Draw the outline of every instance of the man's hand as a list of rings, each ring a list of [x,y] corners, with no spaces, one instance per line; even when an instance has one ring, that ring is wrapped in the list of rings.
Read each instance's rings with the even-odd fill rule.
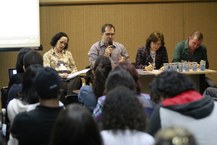
[[[108,57],[111,56],[112,50],[113,50],[112,47],[108,46],[105,50],[104,56]]]

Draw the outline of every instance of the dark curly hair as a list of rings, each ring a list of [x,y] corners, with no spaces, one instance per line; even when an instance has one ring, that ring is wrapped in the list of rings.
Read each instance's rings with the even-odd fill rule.
[[[151,86],[151,95],[153,100],[159,102],[159,98],[161,97],[166,98],[171,98],[183,92],[190,90],[195,90],[195,85],[191,78],[188,76],[177,72],[171,71],[165,71],[160,74],[152,81]]]
[[[103,109],[101,121],[102,121],[103,130],[113,130],[114,132],[118,130],[123,130],[128,129],[132,130],[145,131],[146,127],[146,117],[142,106],[136,96],[136,93],[127,88],[123,86],[118,86],[109,92],[106,96],[105,105],[104,103]]]
[[[69,38],[67,34],[64,32],[59,32],[53,36],[50,42],[50,45],[53,47],[55,47],[58,41],[61,37],[67,37],[69,43]],[[68,49],[68,42],[64,48],[65,50]]]

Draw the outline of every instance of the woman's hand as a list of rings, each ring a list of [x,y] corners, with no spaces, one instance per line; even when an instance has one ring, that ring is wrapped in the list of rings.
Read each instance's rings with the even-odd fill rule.
[[[149,65],[144,68],[145,71],[152,71],[154,68],[152,64],[150,62]]]
[[[59,76],[62,78],[67,78],[68,77],[68,73],[59,73]]]

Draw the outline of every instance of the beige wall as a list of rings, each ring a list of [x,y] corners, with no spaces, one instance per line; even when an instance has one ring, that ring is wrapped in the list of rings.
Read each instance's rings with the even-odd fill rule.
[[[171,61],[174,48],[177,42],[187,38],[190,33],[195,30],[199,30],[203,32],[205,38],[204,42],[208,49],[208,55],[210,62],[210,69],[214,69],[217,70],[217,65],[215,65],[215,46],[217,46],[216,36],[217,30],[217,2],[176,2],[156,3],[145,2],[143,3],[133,3],[129,4],[125,3],[121,4],[75,4],[68,4],[54,5],[44,4],[40,6],[41,41],[44,50],[40,52],[41,54],[50,49],[49,43],[52,36],[59,31],[65,31],[69,36],[70,40],[69,45],[69,49],[72,53],[78,67],[78,69],[84,69],[88,64],[88,58],[87,53],[91,45],[96,41],[100,39],[100,29],[102,24],[107,23],[112,23],[116,28],[115,40],[121,42],[126,46],[132,62],[134,62],[137,49],[145,44],[146,39],[150,33],[156,30],[163,32],[170,61]],[[8,81],[7,74],[7,68],[15,66],[16,54],[18,52],[0,52],[0,87],[7,85]],[[217,82],[217,74],[208,76]]]

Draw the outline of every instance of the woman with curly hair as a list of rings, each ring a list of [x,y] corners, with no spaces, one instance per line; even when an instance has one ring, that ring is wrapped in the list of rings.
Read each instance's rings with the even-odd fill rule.
[[[154,143],[154,138],[150,135],[146,133],[145,134],[146,124],[146,117],[143,110],[143,107],[137,98],[135,92],[123,86],[118,86],[112,90],[107,94],[104,106],[103,107],[102,117],[101,119],[102,123],[103,131],[101,131],[101,134],[104,141],[104,145],[118,145],[122,144],[127,145],[153,145]]]

